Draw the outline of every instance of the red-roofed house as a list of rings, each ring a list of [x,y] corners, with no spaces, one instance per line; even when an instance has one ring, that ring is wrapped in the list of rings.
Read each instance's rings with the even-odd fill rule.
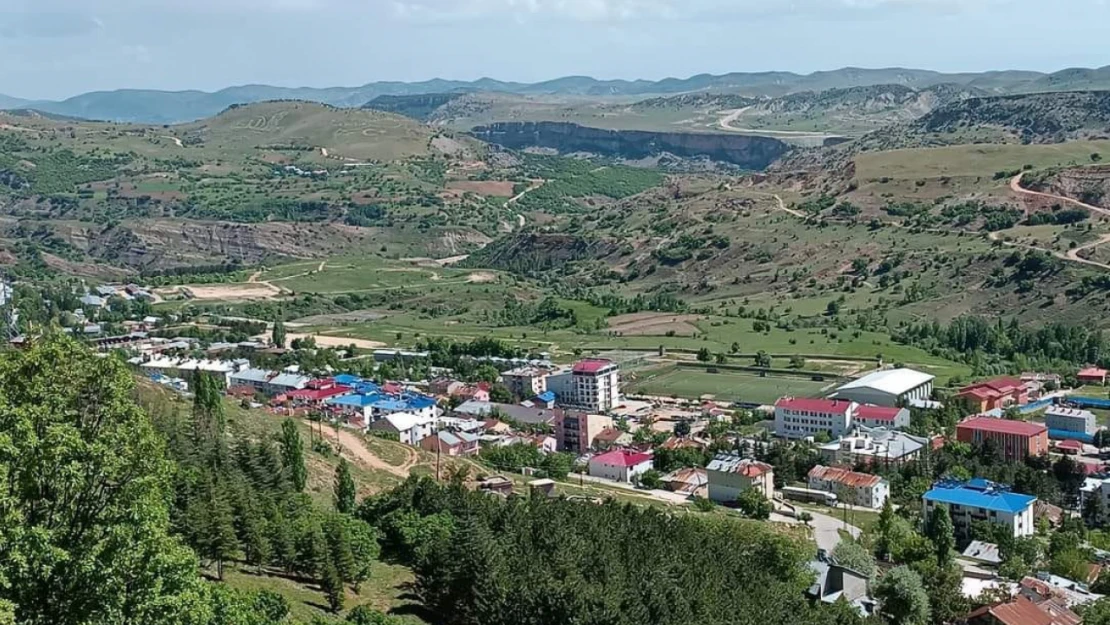
[[[997,409],[1004,410],[1010,406],[1028,403],[1029,399],[1027,386],[1020,379],[1009,377],[1003,377],[989,380],[961,388],[956,397],[967,402],[974,411],[982,413]]]
[[[1083,443],[1077,440],[1069,439],[1056,442],[1056,450],[1062,454],[1069,455],[1078,455],[1082,453],[1084,448]]]
[[[635,477],[640,475],[653,468],[653,458],[650,454],[625,450],[614,450],[592,457],[589,462],[588,468],[589,476],[627,483],[631,483]]]
[[[1019,461],[1030,455],[1042,455],[1047,453],[1049,448],[1048,430],[1044,425],[1020,421],[981,416],[969,418],[956,426],[957,441],[973,444],[980,444],[987,440],[991,440],[995,442],[1007,460]]]
[[[450,392],[450,396],[458,398],[467,401],[476,401],[487,402],[490,400],[489,389],[487,388],[483,389],[480,385],[461,385]]]
[[[881,427],[889,429],[902,429],[910,425],[910,411],[905,408],[889,407],[870,405],[860,405],[856,411],[854,423],[867,427]]]
[[[1039,604],[1024,596],[1020,595],[1010,601],[982,607],[969,614],[966,621],[970,625],[1077,625],[1082,622],[1081,618],[1067,606],[1055,601],[1044,601]]]
[[[339,385],[332,384],[317,388],[310,388],[300,389],[289,392],[283,396],[296,404],[307,404],[316,405],[323,404],[326,400],[348,394],[353,391],[350,387]]]
[[[1105,385],[1108,377],[1108,370],[1096,367],[1089,367],[1081,370],[1077,373],[1077,381],[1082,384],[1101,385]]]
[[[876,475],[851,471],[845,469],[816,465],[808,474],[808,488],[837,494],[839,500],[855,505],[876,509],[882,508],[889,494],[889,485],[886,480]]]
[[[774,431],[776,435],[788,438],[803,438],[817,435],[824,432],[835,438],[842,436],[848,429],[855,415],[859,405],[851,401],[836,399],[812,399],[785,397],[778,400],[775,405],[775,424]]]

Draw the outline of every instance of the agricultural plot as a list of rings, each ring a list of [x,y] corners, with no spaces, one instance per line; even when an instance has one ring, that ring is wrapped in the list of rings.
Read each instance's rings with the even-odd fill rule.
[[[764,377],[754,374],[740,373],[723,370],[719,373],[712,373],[699,369],[676,368],[653,375],[646,372],[628,388],[629,393],[697,399],[706,396],[721,401],[757,402],[763,404],[771,404],[780,397],[789,395],[806,397],[819,396],[834,382],[817,382],[805,379],[771,375]]]

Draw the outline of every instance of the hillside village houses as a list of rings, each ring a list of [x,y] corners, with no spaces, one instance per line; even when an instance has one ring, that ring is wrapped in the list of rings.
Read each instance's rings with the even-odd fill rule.
[[[769,502],[774,496],[774,469],[771,465],[732,453],[720,453],[706,467],[708,486],[708,498],[719,503],[734,503],[743,491],[752,488],[758,490]]]

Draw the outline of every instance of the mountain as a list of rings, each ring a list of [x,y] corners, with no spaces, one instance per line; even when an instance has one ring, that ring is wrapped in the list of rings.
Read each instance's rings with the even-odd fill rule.
[[[1,94],[0,95],[0,110],[24,108],[30,101]]]

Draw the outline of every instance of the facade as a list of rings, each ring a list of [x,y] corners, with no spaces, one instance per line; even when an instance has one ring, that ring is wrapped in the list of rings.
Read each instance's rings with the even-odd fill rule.
[[[994,410],[1004,410],[1012,406],[1018,406],[1028,403],[1029,395],[1027,385],[1018,378],[1006,377],[1001,377],[964,387],[956,394],[957,398],[967,403],[976,413],[982,413]]]
[[[839,502],[875,509],[882,508],[890,493],[889,483],[879,476],[836,468],[817,465],[808,473],[807,482],[810,489],[825,491],[836,494]]]
[[[804,399],[787,397],[777,401],[775,405],[774,431],[776,435],[795,439],[809,437],[823,433],[827,433],[834,438],[843,435],[849,428],[858,406],[855,402],[836,399]]]
[[[435,422],[434,418],[423,417],[415,414],[398,412],[389,414],[370,424],[370,429],[381,431],[390,432],[397,434],[399,441],[408,445],[417,446],[426,438],[432,435],[435,429]]]
[[[580,361],[574,365],[571,374],[573,392],[568,401],[563,402],[597,413],[606,413],[620,404],[620,368],[615,362],[601,359],[589,359]]]
[[[554,426],[556,442],[559,450],[571,453],[580,454],[593,448],[594,440],[605,430],[614,426],[613,419],[607,416],[568,410],[556,410],[555,415]]]
[[[465,432],[457,432],[439,431],[434,435],[424,438],[419,442],[422,449],[432,452],[454,457],[476,455],[479,451],[479,436]]]
[[[1005,527],[1015,537],[1034,535],[1035,529],[1033,510],[1037,497],[1011,492],[1008,487],[981,479],[974,479],[967,482],[950,481],[938,482],[923,496],[925,519],[938,505],[947,505],[957,534],[969,536],[972,521],[984,521]]]
[[[502,372],[501,376],[502,382],[515,397],[524,398],[534,397],[547,391],[547,379],[551,371],[544,368],[527,366]]]
[[[1043,425],[1025,422],[981,416],[971,418],[957,424],[956,432],[958,441],[973,444],[981,444],[988,440],[996,443],[1006,459],[1012,461],[1020,461],[1029,456],[1039,456],[1049,452],[1048,429]]]
[[[1092,437],[1097,430],[1096,417],[1093,413],[1087,410],[1077,409],[1060,406],[1050,406],[1045,413],[1045,425],[1051,432],[1072,433],[1077,433]]]
[[[708,495],[711,500],[724,503],[734,503],[742,492],[753,487],[770,501],[774,499],[774,471],[771,465],[729,453],[723,453],[717,455],[706,467],[708,483]]]
[[[835,441],[822,445],[819,449],[823,462],[836,465],[877,464],[887,466],[896,466],[918,459],[930,442],[927,439],[906,434],[902,432],[878,428],[856,427],[848,434]]]
[[[1081,370],[1077,373],[1077,381],[1082,384],[1097,385],[1105,385],[1108,377],[1108,370],[1096,367],[1089,367]]]
[[[895,430],[903,429],[910,425],[910,411],[906,408],[871,405],[860,405],[855,414],[852,424],[870,428],[885,428]]]
[[[589,462],[588,471],[590,476],[625,483],[631,483],[638,476],[653,468],[653,460],[650,454],[628,450],[614,450],[592,457]]]
[[[927,401],[931,396],[935,376],[905,368],[877,371],[843,385],[836,390],[832,396],[841,399],[859,403],[890,407],[911,404],[916,401]]]

